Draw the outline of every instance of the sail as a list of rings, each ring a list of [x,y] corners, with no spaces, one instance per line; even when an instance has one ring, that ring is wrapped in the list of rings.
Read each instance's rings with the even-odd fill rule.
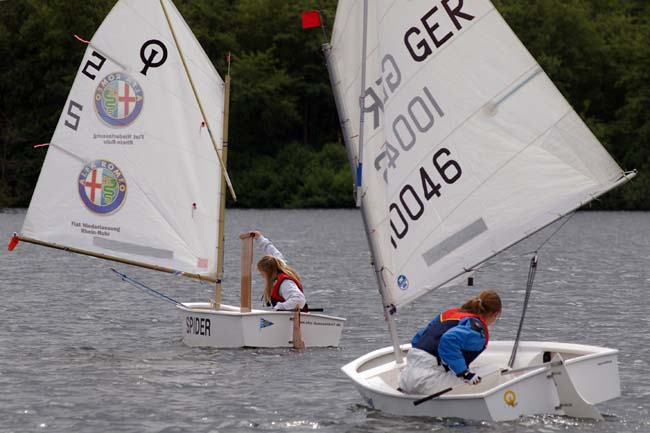
[[[328,66],[333,89],[336,99],[340,122],[351,164],[359,184],[357,194],[361,196],[361,203],[366,221],[367,232],[377,270],[383,269],[381,277],[386,282],[393,279],[385,265],[390,258],[390,251],[384,248],[390,241],[389,233],[386,229],[387,215],[383,210],[388,208],[387,197],[385,193],[386,181],[383,170],[378,170],[382,161],[377,157],[377,149],[383,148],[384,139],[382,93],[377,91],[382,87],[374,83],[383,76],[376,74],[380,69],[380,56],[377,38],[379,20],[377,3],[369,2],[366,12],[367,34],[363,34],[364,9],[362,1],[339,1],[332,36],[331,49],[328,55]],[[362,57],[364,36],[366,40],[366,73],[365,82],[371,84],[365,88],[363,160],[360,160],[360,98],[362,83]],[[384,295],[386,304],[395,304],[396,300],[393,296],[393,291],[388,290]],[[387,74],[387,82],[394,78]]]
[[[156,266],[208,276],[216,275],[217,229],[220,219],[218,203],[222,173],[213,141],[221,148],[224,83],[180,14],[169,0],[119,0],[105,19],[88,45],[50,144],[21,232],[22,237]],[[165,14],[163,2],[205,113],[203,118]]]
[[[487,259],[629,178],[608,154],[488,0],[413,2],[382,0],[368,2],[367,56],[360,58],[363,35],[359,33],[364,0],[340,0],[331,43],[330,68],[336,75],[334,88],[348,146],[355,150],[359,129],[359,79],[362,61],[366,64],[368,82],[364,92],[363,203],[371,236],[377,239],[375,253],[381,260],[383,277],[395,305],[403,305],[465,273]]]

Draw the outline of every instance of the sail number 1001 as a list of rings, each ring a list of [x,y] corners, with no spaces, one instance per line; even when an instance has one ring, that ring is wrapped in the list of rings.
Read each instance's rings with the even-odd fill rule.
[[[433,177],[429,174],[432,170],[423,166],[419,168],[420,184],[417,188],[410,184],[405,184],[398,195],[399,200],[390,204],[389,210],[392,233],[399,239],[404,238],[409,231],[409,222],[417,221],[424,213],[425,209],[423,200],[429,201],[432,197],[441,197],[441,184],[433,181],[438,177],[448,184],[452,184],[459,180],[462,174],[462,170],[458,162],[451,158],[451,152],[446,148],[440,148],[432,157],[433,167],[437,175]],[[394,248],[397,248],[397,243],[391,234],[391,242]]]

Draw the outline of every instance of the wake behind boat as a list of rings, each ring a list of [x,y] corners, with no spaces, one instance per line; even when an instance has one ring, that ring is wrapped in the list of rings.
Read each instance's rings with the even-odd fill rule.
[[[397,390],[397,377],[409,346],[400,346],[393,316],[410,302],[423,302],[424,294],[466,277],[487,260],[633,177],[635,172],[623,172],[530,55],[489,0],[413,2],[394,0],[339,0],[331,42],[323,47],[352,171],[356,174],[356,198],[361,210],[392,345],[360,357],[342,368],[370,406],[393,414],[503,420],[525,415],[550,413],[600,419],[594,405],[620,395],[616,350],[579,344],[524,342],[492,342],[475,363],[491,370],[480,385],[455,387],[421,402],[422,396],[408,395]],[[536,256],[531,259],[531,272],[537,264]],[[511,373],[498,373],[503,367]]]
[[[27,242],[209,282],[215,285],[214,300],[209,304],[179,303],[184,341],[192,346],[236,347],[245,346],[284,347],[300,333],[299,326],[283,326],[294,316],[293,311],[258,317],[256,338],[250,339],[249,319],[258,313],[246,313],[220,303],[223,272],[225,201],[227,189],[236,198],[227,171],[229,75],[223,80],[177,9],[170,0],[119,0],[88,42],[87,48],[50,143],[21,232],[11,239],[10,250],[21,240]],[[305,338],[310,346],[337,346],[344,319],[322,316],[317,323],[333,320],[338,325],[313,327],[317,319],[303,317]],[[273,325],[262,326],[262,319]]]

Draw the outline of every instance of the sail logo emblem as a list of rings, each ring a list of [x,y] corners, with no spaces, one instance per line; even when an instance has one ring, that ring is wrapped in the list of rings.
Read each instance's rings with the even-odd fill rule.
[[[397,279],[397,283],[398,287],[402,290],[407,290],[409,286],[409,284],[408,280],[406,276],[402,274],[403,275],[399,275]]]
[[[144,98],[143,91],[139,84],[130,76],[122,72],[109,74],[109,75],[102,79],[95,91],[95,105],[96,111],[101,120],[109,126],[118,127],[125,127],[132,123],[138,116],[142,110]]]
[[[109,161],[100,159],[91,162],[85,165],[79,174],[78,179],[78,190],[82,201],[87,208],[93,212],[101,214],[109,214],[119,209],[125,200],[127,189],[126,181],[120,169]]]
[[[263,318],[260,318],[260,329],[261,329],[272,326],[274,323],[267,320]]]

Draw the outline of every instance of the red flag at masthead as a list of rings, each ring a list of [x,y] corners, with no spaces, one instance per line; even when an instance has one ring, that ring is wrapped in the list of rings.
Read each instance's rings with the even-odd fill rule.
[[[302,12],[302,25],[303,29],[321,26],[320,12],[317,10],[312,11],[306,11]]]

